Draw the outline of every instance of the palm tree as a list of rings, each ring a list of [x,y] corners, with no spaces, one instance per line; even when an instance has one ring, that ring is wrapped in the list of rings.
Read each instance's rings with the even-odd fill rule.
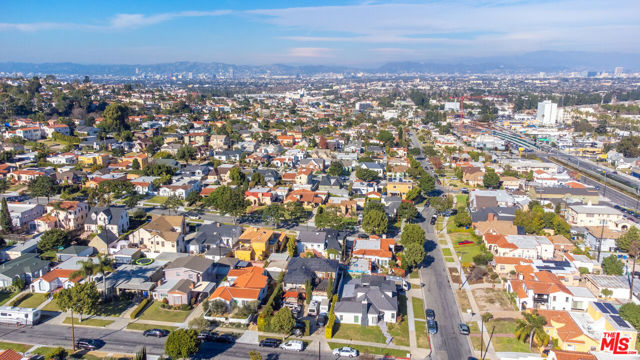
[[[518,319],[515,334],[519,341],[524,342],[528,335],[529,338],[529,350],[531,350],[534,336],[536,338],[536,342],[540,345],[546,346],[549,341],[549,337],[545,332],[543,327],[547,324],[547,320],[542,316],[538,314],[537,310],[532,313],[522,312],[524,319]]]
[[[70,279],[74,279],[77,277],[86,278],[91,276],[95,274],[94,267],[95,269],[95,265],[94,263],[91,259],[87,259],[87,260],[77,262],[80,264],[80,269],[77,270],[71,273],[69,276]]]
[[[104,289],[103,294],[106,298],[106,281],[105,277],[107,272],[113,271],[113,260],[105,255],[99,254],[97,256],[97,260],[93,267],[93,271],[97,274],[101,274]]]

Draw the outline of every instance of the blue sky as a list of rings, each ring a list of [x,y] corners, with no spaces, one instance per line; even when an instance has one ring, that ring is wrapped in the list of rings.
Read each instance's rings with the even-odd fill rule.
[[[311,64],[373,65],[391,61],[438,61],[461,58],[509,55],[541,50],[557,50],[640,53],[640,0],[600,0],[445,0],[392,2],[282,1],[146,1],[142,0],[76,1],[1,1],[0,7],[0,61],[149,64],[162,62],[183,61],[224,62],[238,64],[269,64],[274,63]]]

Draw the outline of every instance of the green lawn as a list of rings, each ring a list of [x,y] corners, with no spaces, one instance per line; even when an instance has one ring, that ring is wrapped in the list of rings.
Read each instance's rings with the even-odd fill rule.
[[[481,350],[481,340],[480,336],[471,336],[471,340],[474,350]]]
[[[480,328],[477,323],[478,322],[472,321],[474,322],[468,322],[467,325],[468,325],[470,329],[470,333],[480,333]],[[486,332],[486,329],[485,330]]]
[[[362,354],[367,354],[388,356],[401,357],[407,357],[410,352],[408,351],[377,347],[348,344],[329,342],[328,344],[332,350],[339,347],[347,346],[358,350]]]
[[[398,302],[398,315],[405,317],[407,316],[407,299],[406,295],[400,294],[397,296]]]
[[[158,328],[159,329],[165,329],[171,331],[172,331],[178,328],[177,327],[171,326],[157,325],[140,323],[134,322],[136,323],[129,323],[126,328],[130,330],[137,330],[142,331],[150,329]]]
[[[444,225],[443,227],[444,221],[442,217],[438,217],[436,223],[436,231],[440,232],[444,227]]]
[[[337,329],[333,337],[339,339],[352,340],[374,342],[384,344],[386,340],[380,329],[376,326],[364,326],[352,324],[343,324],[337,323],[336,326]]]
[[[491,331],[492,327],[495,326],[495,334],[514,334],[516,329],[517,324],[515,319],[495,319],[497,320],[492,320],[484,326]]]
[[[468,195],[466,194],[457,194],[456,197],[456,207],[459,207],[466,204],[468,197]]]
[[[527,353],[531,352],[528,347],[528,343],[523,343],[514,338],[510,337],[495,337],[495,335],[491,341],[493,345],[496,352],[523,352]]]
[[[454,258],[450,257],[445,257],[445,262],[455,262]]]
[[[417,319],[426,319],[425,315],[424,304],[423,300],[419,298],[415,297],[412,297],[412,302],[414,318]]]
[[[475,244],[465,245],[456,245],[461,241],[467,241],[465,240],[475,241],[471,234],[465,233],[459,233],[455,234],[450,235],[452,243],[453,243],[455,252],[458,257],[462,256],[462,263],[473,263],[473,257],[481,252],[480,245]]]
[[[442,251],[443,255],[446,257],[451,257],[452,255],[451,249],[449,248],[444,248],[443,246]]]
[[[100,303],[96,310],[96,315],[101,316],[109,316],[118,317],[131,306],[132,302],[126,299],[118,299],[113,301],[105,303]]]
[[[49,311],[54,311],[59,312],[60,310],[55,301],[53,299],[40,310]]]
[[[105,327],[113,323],[115,321],[113,320],[91,319],[93,318],[85,319],[80,322],[78,318],[74,317],[74,324],[77,325],[81,325],[99,327]],[[71,324],[71,317],[67,317],[63,322],[65,324]]]
[[[139,317],[139,319],[146,320],[150,320],[172,322],[180,323],[185,321],[191,311],[161,309],[161,302],[155,301],[151,305],[147,307]]]
[[[41,304],[47,299],[47,295],[45,294],[31,293],[21,301],[14,303],[13,306],[17,306],[25,308],[36,308]]]
[[[56,347],[52,347],[42,346],[37,348],[33,351],[31,353],[36,355],[40,355],[46,358],[53,350],[57,349]]]
[[[409,275],[409,278],[412,279],[419,279],[419,271],[417,270],[412,271]]]
[[[417,342],[418,347],[428,349],[429,347],[429,342],[426,327],[426,322],[424,321],[415,321],[415,327]]]
[[[32,345],[20,344],[21,343],[4,342],[0,342],[0,349],[5,350],[11,349],[12,350],[23,353],[32,347]]]
[[[149,199],[142,201],[144,202],[156,204],[163,204],[167,199],[167,197],[157,195]]]
[[[12,292],[0,291],[0,306],[5,304],[6,303],[12,298],[18,294],[20,292]]]

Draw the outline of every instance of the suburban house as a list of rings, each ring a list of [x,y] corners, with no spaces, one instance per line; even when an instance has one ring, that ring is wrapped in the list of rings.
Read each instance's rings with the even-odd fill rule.
[[[157,253],[164,252],[171,252],[173,253],[185,251],[184,237],[186,229],[184,216],[154,216],[150,222],[144,225],[129,236],[129,241],[133,244],[138,246],[145,251]]]
[[[268,278],[265,274],[264,268],[260,267],[248,267],[239,269],[230,269],[227,275],[227,282],[220,285],[209,298],[210,301],[222,301],[229,305],[233,302],[240,307],[254,301],[260,301],[267,295],[268,282]]]
[[[342,248],[341,244],[346,234],[336,230],[329,229],[318,231],[313,231],[303,230],[299,231],[297,246],[299,254],[310,252],[317,256],[323,256],[332,259],[340,259]]]
[[[225,248],[230,250],[224,254],[226,255],[233,248],[243,232],[242,226],[236,225],[229,225],[218,222],[213,222],[215,223],[201,225],[196,233],[187,235],[187,249],[189,253],[198,254],[209,251],[213,249],[220,249]]]
[[[395,240],[388,238],[381,238],[376,236],[372,236],[365,239],[361,238],[356,238],[353,248],[352,255],[355,258],[367,259],[378,266],[386,267],[393,258],[393,250],[395,246]]]
[[[215,280],[214,267],[215,261],[198,256],[183,256],[169,263],[164,269],[164,275],[165,279],[185,279],[193,281],[194,283],[198,283],[202,281],[211,281]]]
[[[100,231],[108,231],[116,238],[125,232],[126,232],[129,227],[129,216],[125,206],[111,206],[109,207],[93,207],[90,212],[84,225],[85,231],[93,232],[96,233]]]
[[[398,303],[395,283],[390,280],[386,280],[384,276],[363,275],[361,278],[349,280],[343,287],[342,296],[335,306],[335,312],[336,318],[340,323],[351,324],[355,324],[363,326],[377,326],[379,322],[395,323],[398,310]]]
[[[507,282],[507,291],[515,293],[518,309],[525,310],[530,308],[535,309],[568,310],[572,310],[573,295],[567,287],[553,274],[547,271],[540,271],[532,274],[524,279],[512,279]]]
[[[266,187],[255,187],[250,189],[245,192],[245,199],[250,202],[251,206],[267,205],[271,205],[273,198],[273,194],[270,188]]]
[[[154,193],[155,190],[153,185],[153,181],[159,178],[154,176],[141,176],[129,181],[133,184],[135,190],[138,194],[145,195]]]
[[[538,259],[549,260],[553,258],[554,252],[554,246],[546,237],[534,235],[496,235],[485,233],[483,238],[488,250],[497,256],[508,257],[517,257],[525,259]]]
[[[566,210],[566,218],[568,223],[575,226],[590,227],[599,227],[604,226],[612,230],[624,231],[627,230],[632,223],[624,218],[624,214],[620,211],[612,207],[601,205],[575,205],[569,206]]]
[[[85,221],[86,220],[89,208],[87,203],[75,201],[63,201],[52,203],[46,206],[47,214],[35,220],[36,226],[38,231],[41,232],[54,228],[58,228],[66,230],[74,230],[80,228]]]
[[[286,236],[284,233],[279,234],[272,230],[266,228],[248,227],[238,239],[237,246],[234,252],[236,258],[246,261],[258,260],[267,258],[269,255]]]
[[[81,280],[82,280],[82,276],[78,276],[73,279],[70,279],[70,275],[77,270],[69,269],[53,269],[42,276],[33,280],[29,287],[31,292],[40,293],[51,293],[60,288],[67,288],[71,287]]]
[[[21,230],[32,231],[36,229],[36,225],[34,221],[45,213],[45,207],[39,204],[8,203],[7,206],[8,207],[14,229]]]
[[[50,263],[49,261],[42,260],[37,254],[26,254],[17,258],[4,263],[0,269],[0,288],[10,286],[16,278],[20,278],[28,284],[34,279],[41,277],[49,271]]]
[[[290,260],[284,277],[283,284],[285,290],[296,289],[304,289],[308,279],[312,285],[319,283],[322,279],[328,279],[332,276],[335,280],[339,265],[338,261],[325,258],[307,258],[295,257]]]
[[[412,190],[414,186],[413,182],[409,181],[405,181],[401,182],[388,182],[386,187],[388,195],[393,196],[398,196],[404,199],[408,193]]]

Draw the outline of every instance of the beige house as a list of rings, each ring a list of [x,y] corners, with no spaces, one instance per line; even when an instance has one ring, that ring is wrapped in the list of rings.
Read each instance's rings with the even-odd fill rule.
[[[228,149],[230,145],[230,138],[226,135],[211,135],[209,141],[209,145],[213,150],[217,150]]]
[[[186,232],[186,228],[184,216],[154,216],[150,222],[132,233],[129,237],[130,242],[140,247],[145,252],[152,252],[156,253],[165,252],[185,252],[185,247],[184,236]]]
[[[36,220],[36,224],[38,231],[44,231],[55,228],[66,230],[75,230],[83,226],[84,223],[88,216],[89,208],[87,203],[75,201],[62,201],[60,202],[56,202],[46,206],[47,214]]]
[[[592,227],[604,226],[612,230],[624,231],[628,229],[631,223],[625,219],[622,212],[614,208],[608,206],[587,204],[589,205],[577,205],[569,206],[566,211],[566,218],[568,223],[575,226]]]

